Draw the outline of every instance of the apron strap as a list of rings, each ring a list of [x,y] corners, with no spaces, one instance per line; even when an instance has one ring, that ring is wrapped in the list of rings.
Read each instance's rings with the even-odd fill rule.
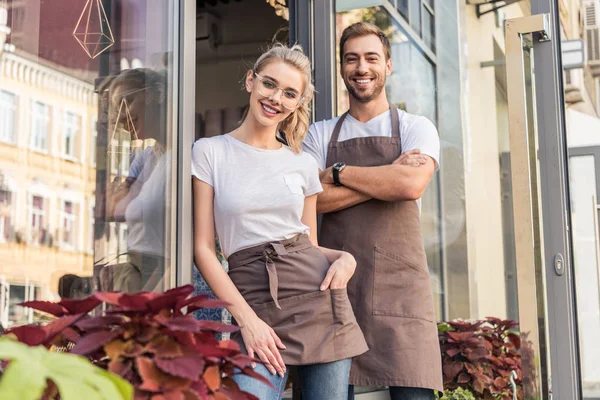
[[[392,138],[395,134],[399,139],[401,139],[400,128],[399,118],[398,114],[398,110],[396,106],[394,105],[390,105],[390,109],[392,128],[391,126],[392,132]]]
[[[330,143],[337,143],[339,138],[339,136],[343,122],[347,116],[348,112],[345,112],[339,119],[336,124],[333,131],[332,136],[330,140]]]
[[[400,126],[397,106],[390,104],[389,107],[390,112],[391,120],[392,137],[397,136],[401,141]],[[342,126],[349,112],[345,112],[339,119],[336,124],[333,131],[330,143],[337,143],[339,139],[339,135],[341,131]]]

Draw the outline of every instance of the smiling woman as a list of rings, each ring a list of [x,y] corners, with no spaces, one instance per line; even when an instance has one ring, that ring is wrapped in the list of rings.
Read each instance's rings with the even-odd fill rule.
[[[246,76],[245,87],[249,95],[248,112],[240,127],[227,134],[197,141],[193,148],[194,223],[195,243],[194,250],[196,265],[218,298],[230,304],[228,308],[240,330],[232,336],[250,356],[256,356],[266,364],[255,369],[282,392],[290,366],[297,366],[305,399],[347,400],[350,359],[367,351],[365,340],[353,314],[345,286],[357,267],[354,258],[348,253],[319,247],[316,238],[316,195],[322,191],[316,161],[308,154],[300,151],[301,143],[308,130],[309,104],[314,91],[311,81],[311,64],[300,47],[276,44],[261,56]],[[281,394],[256,381],[240,376],[237,381],[241,388],[262,399],[281,399]],[[214,253],[215,232],[219,238],[222,250],[229,263],[229,273],[225,274]]]

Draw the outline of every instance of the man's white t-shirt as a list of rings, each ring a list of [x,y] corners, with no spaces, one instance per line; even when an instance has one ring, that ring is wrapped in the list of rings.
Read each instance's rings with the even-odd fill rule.
[[[423,154],[430,156],[436,162],[436,171],[439,167],[440,143],[437,129],[431,121],[424,117],[410,114],[402,110],[398,110],[399,117],[402,152],[418,149]],[[388,137],[392,136],[390,111],[389,110],[364,123],[357,120],[348,114],[342,126],[338,140],[342,141],[362,137],[374,137],[379,136]],[[325,170],[328,148],[335,126],[340,117],[318,122],[311,125],[303,146],[305,151],[311,154],[316,160],[320,170]],[[334,162],[351,162],[348,160],[334,160]]]
[[[286,145],[277,150],[268,150],[256,148],[225,134],[220,136],[200,139],[194,144],[192,156],[192,175],[214,188],[214,214],[216,231],[223,252],[226,258],[237,251],[264,243],[287,239],[302,233],[309,233],[309,228],[301,222],[304,206],[304,198],[323,191],[319,178],[318,167],[313,157],[303,152],[296,154]]]

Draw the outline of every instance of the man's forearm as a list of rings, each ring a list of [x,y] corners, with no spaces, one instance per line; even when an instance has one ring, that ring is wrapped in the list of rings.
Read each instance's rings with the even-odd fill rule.
[[[435,168],[432,160],[427,164],[420,167],[424,173],[415,174],[415,168],[408,166],[398,164],[394,164],[374,167],[359,167],[349,166],[344,169],[340,179],[345,186],[365,195],[374,198],[385,201],[415,200],[421,197],[429,182]]]
[[[324,214],[339,211],[362,203],[371,199],[371,197],[353,189],[347,187],[331,184],[323,183],[323,187],[324,191],[318,196],[317,205],[317,214]]]

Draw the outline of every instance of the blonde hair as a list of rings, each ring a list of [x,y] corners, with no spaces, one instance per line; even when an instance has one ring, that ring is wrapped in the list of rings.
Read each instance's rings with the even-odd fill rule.
[[[314,87],[312,80],[311,62],[304,53],[302,47],[296,44],[290,47],[280,43],[276,43],[260,56],[253,66],[252,71],[258,73],[267,65],[274,61],[281,61],[297,69],[304,75],[305,81],[305,88],[302,96],[303,100],[296,110],[295,110],[284,120],[278,125],[277,129],[282,132],[288,145],[294,152],[299,153],[301,149],[301,145],[308,131],[310,118],[310,110],[309,106],[314,94]]]

